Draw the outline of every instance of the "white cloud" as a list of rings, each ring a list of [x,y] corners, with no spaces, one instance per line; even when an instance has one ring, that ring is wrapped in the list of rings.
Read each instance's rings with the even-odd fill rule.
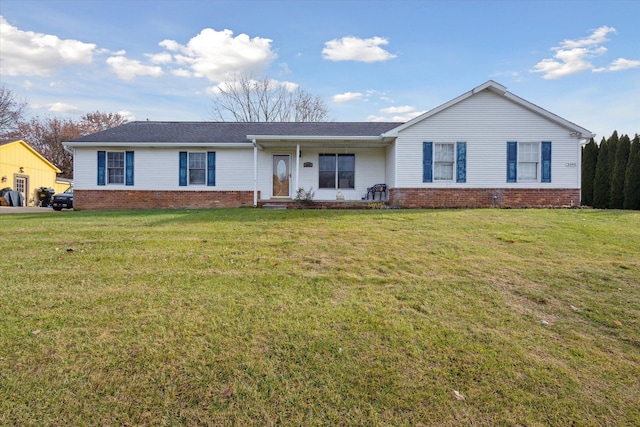
[[[152,63],[157,64],[167,64],[172,62],[172,57],[169,53],[163,52],[164,53],[152,54],[148,54],[144,55],[149,58]]]
[[[516,71],[504,71],[502,72],[498,72],[491,75],[490,77],[495,78],[506,78],[510,79],[515,82],[521,82],[523,81],[523,77],[520,72]]]
[[[623,58],[619,58],[613,62],[607,67],[603,68],[599,68],[592,70],[595,72],[610,71],[612,72],[625,70],[640,67],[640,60],[631,60]]]
[[[272,40],[258,37],[251,38],[244,33],[234,37],[231,30],[216,31],[207,27],[185,45],[172,40],[164,40],[158,44],[172,53],[174,61],[181,66],[189,68],[195,77],[204,77],[213,82],[219,82],[223,81],[233,74],[250,74],[264,71],[277,56],[271,49]]]
[[[544,59],[536,64],[530,72],[543,73],[543,79],[556,79],[581,72],[590,70],[594,72],[609,71],[619,71],[640,66],[640,61],[619,58],[613,62],[607,67],[596,68],[590,61],[591,59],[606,54],[607,48],[601,45],[609,40],[606,35],[617,32],[614,27],[603,26],[593,31],[588,37],[575,40],[565,40],[557,47],[553,47],[551,51],[555,51],[554,59]]]
[[[277,65],[280,67],[280,74],[290,74],[291,72],[291,71],[287,63],[281,63]]]
[[[342,94],[337,94],[332,97],[333,102],[338,103],[344,103],[354,101],[362,98],[363,94],[359,92],[346,92]]]
[[[415,107],[409,106],[400,106],[396,107],[391,107],[383,108],[378,111],[384,115],[371,115],[367,117],[367,121],[384,122],[406,122],[416,117],[425,113],[427,111],[416,111]]]
[[[179,77],[193,77],[193,73],[192,72],[188,70],[183,68],[178,68],[180,69],[175,69],[171,71],[171,75],[172,74]]]
[[[78,113],[79,111],[78,107],[74,105],[64,103],[60,102],[55,102],[57,103],[49,104],[47,109],[51,112],[69,114]]]
[[[349,36],[338,39],[331,40],[325,43],[325,47],[322,51],[323,58],[333,61],[359,61],[368,63],[386,61],[397,57],[379,46],[388,45],[388,40],[380,37],[375,37],[367,39],[362,39],[355,37]]]
[[[0,16],[0,45],[2,49],[2,60],[0,64],[0,74],[13,76],[22,75],[49,76],[64,66],[73,65],[88,65],[92,63],[96,45],[69,39],[62,40],[56,36],[20,30],[7,22],[4,17]]]
[[[427,112],[427,110],[422,110],[424,111],[415,111],[402,115],[397,115],[392,117],[391,121],[395,121],[404,122],[408,121],[423,114]]]
[[[287,81],[283,81],[285,82],[275,82],[282,86],[289,92],[294,92],[299,86],[299,84]]]
[[[574,40],[569,39],[565,40],[561,43],[561,48],[570,49],[579,48],[587,46],[599,45],[609,40],[606,37],[608,33],[615,33],[616,29],[612,27],[603,26],[593,31],[591,35],[585,38]]]
[[[97,54],[105,54],[115,56],[123,56],[126,54],[126,50],[123,49],[118,51],[112,51],[108,49],[103,48],[99,48],[94,52]]]
[[[411,113],[415,111],[415,107],[407,106],[401,106],[397,107],[390,107],[382,109],[379,111],[385,114],[404,114]]]
[[[126,110],[122,110],[117,112],[119,115],[128,121],[135,121],[136,119],[135,115],[131,112]]]
[[[162,69],[158,66],[143,65],[140,61],[128,59],[122,56],[115,56],[107,59],[106,62],[114,73],[122,80],[132,80],[138,76],[160,77],[164,74]]]

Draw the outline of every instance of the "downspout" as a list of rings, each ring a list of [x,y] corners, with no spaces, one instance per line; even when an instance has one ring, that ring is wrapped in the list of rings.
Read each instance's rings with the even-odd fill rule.
[[[256,207],[258,206],[258,190],[257,173],[258,175],[257,168],[258,148],[255,138],[251,141],[253,142],[254,152],[254,179],[253,177],[254,183],[254,184],[253,206]]]
[[[582,185],[581,181],[582,167],[582,148],[584,143],[583,139],[579,137],[577,146],[577,171],[576,175],[577,183],[579,191],[579,199],[577,202],[577,206],[580,207],[582,199]]]
[[[298,188],[300,188],[299,181],[299,173],[300,155],[301,157],[300,148],[300,144],[297,144],[296,149],[296,180],[295,178],[296,188],[295,187],[296,193]]]
[[[592,134],[588,137],[582,135],[578,136],[577,161],[577,182],[579,190],[579,199],[576,206],[581,206],[582,198],[582,181],[581,177],[582,173],[582,149],[590,140],[590,139],[595,137],[595,134]]]

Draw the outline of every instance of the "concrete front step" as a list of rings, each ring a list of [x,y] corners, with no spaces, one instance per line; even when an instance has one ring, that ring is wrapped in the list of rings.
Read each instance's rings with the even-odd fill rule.
[[[262,207],[263,209],[282,210],[286,210],[287,208],[288,207],[284,204],[263,204]]]

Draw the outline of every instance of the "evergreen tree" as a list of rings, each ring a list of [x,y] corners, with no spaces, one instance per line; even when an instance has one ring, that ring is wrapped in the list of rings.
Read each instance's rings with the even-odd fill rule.
[[[610,200],[610,192],[611,184],[610,186],[609,149],[609,142],[603,138],[599,148],[594,184],[593,207],[596,208],[607,208]]]
[[[636,134],[631,145],[625,176],[624,197],[624,203],[623,207],[626,209],[640,210],[640,136]]]
[[[612,209],[622,209],[624,204],[624,196],[625,174],[627,166],[630,148],[630,140],[628,135],[623,135],[618,141],[614,159],[611,178],[611,191],[609,207]]]
[[[582,199],[581,204],[587,206],[593,206],[594,184],[598,154],[598,146],[592,137],[588,143],[582,149],[582,170],[581,172],[582,176],[581,180],[582,184]]]

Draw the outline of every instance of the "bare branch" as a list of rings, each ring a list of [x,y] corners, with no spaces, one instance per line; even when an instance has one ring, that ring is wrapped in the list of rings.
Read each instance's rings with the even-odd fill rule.
[[[236,76],[233,80],[220,84],[217,88],[217,92],[213,100],[212,115],[214,120],[226,121],[230,118],[234,121],[240,122],[311,121],[321,121],[326,119],[329,110],[321,97],[312,95],[300,89],[292,92],[284,85],[267,77],[257,81],[249,76]]]
[[[24,117],[28,108],[28,104],[24,101],[18,101],[12,91],[4,86],[0,86],[0,137],[6,137],[17,130],[18,124]]]

